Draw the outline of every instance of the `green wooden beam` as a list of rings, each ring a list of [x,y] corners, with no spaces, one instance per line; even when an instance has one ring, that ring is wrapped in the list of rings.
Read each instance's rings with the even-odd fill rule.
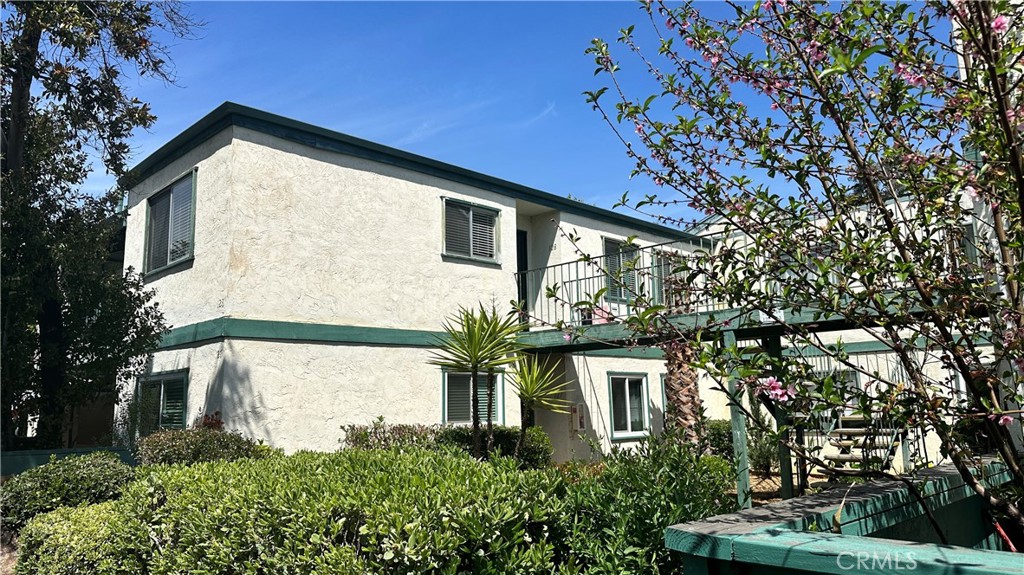
[[[752,504],[751,497],[751,490],[745,414],[735,402],[730,402],[730,417],[734,454],[737,476],[736,482],[737,490],[737,500],[740,508],[750,508]],[[739,377],[734,370],[729,376],[727,386],[731,397],[737,397],[737,384]],[[736,345],[735,334],[731,331],[725,333],[723,337],[723,346],[730,347]]]

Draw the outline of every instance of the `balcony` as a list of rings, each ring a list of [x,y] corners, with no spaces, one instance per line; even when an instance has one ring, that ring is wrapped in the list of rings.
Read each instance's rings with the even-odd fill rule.
[[[702,293],[699,279],[695,280],[687,275],[682,262],[711,246],[710,240],[705,247],[694,241],[674,241],[643,247],[628,243],[618,246],[618,252],[595,257],[585,256],[573,261],[516,273],[517,283],[532,330],[563,329],[619,323],[632,314],[636,306],[662,305],[668,315],[698,314],[723,310],[727,307],[708,298]]]

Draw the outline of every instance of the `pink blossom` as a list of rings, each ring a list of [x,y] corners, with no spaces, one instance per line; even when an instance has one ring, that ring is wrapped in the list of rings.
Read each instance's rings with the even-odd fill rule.
[[[974,200],[979,200],[979,195],[977,189],[969,185],[964,188],[964,192]]]
[[[671,30],[675,28],[675,24],[674,19],[670,17],[666,20],[665,24],[668,29]]]
[[[815,62],[819,62],[825,59],[826,54],[822,47],[820,43],[816,41],[811,41],[808,46],[809,53],[812,61]]]
[[[1008,30],[1009,26],[1009,18],[1006,16],[1001,14],[996,17],[992,22],[991,27],[994,32],[999,33],[1004,33]]]
[[[796,397],[797,391],[795,384],[791,384],[787,387],[783,387],[781,382],[775,377],[771,376],[759,384],[758,391],[763,394],[768,395],[770,399],[777,401],[786,402],[791,400]]]
[[[1001,426],[1007,427],[1013,422],[1013,418],[1009,415],[1005,414],[999,417],[998,424]]]
[[[563,336],[563,340],[567,342],[571,342],[572,340],[572,334],[568,332],[564,332],[562,338]]]

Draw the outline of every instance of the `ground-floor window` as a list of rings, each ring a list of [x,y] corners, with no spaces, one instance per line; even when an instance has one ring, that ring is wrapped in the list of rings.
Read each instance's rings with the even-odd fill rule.
[[[139,415],[139,426],[140,436],[162,429],[180,429],[185,427],[188,370],[149,375],[139,379],[137,395],[137,407]]]
[[[453,424],[472,424],[471,386],[471,375],[467,373],[444,372],[443,401],[443,422]],[[503,406],[502,395],[502,374],[497,372],[491,385],[494,391],[493,409],[490,414],[491,421],[499,425],[502,421]],[[478,397],[480,418],[481,422],[486,422],[488,418],[487,408],[488,402],[488,377],[485,372],[478,375]]]
[[[611,403],[612,439],[641,436],[647,434],[649,423],[649,403],[647,389],[646,374],[609,374],[609,380]]]

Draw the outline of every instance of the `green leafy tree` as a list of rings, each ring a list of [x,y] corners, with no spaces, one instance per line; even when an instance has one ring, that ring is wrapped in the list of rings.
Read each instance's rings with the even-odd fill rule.
[[[489,311],[481,305],[477,310],[460,308],[456,314],[444,322],[442,327],[445,335],[437,339],[438,350],[434,352],[430,363],[450,370],[469,373],[471,380],[471,409],[473,441],[473,455],[478,458],[484,455],[480,432],[479,379],[481,374],[486,374],[488,386],[487,413],[493,414],[494,398],[493,378],[495,370],[515,362],[520,348],[515,336],[522,328],[515,313],[501,316],[493,306]],[[489,431],[494,423],[489,416],[487,424]]]
[[[718,386],[742,410],[742,391],[726,387],[727,379],[753,377],[759,396],[786,411],[816,416],[843,411],[861,416],[872,426],[922,430],[936,439],[969,486],[999,515],[1024,525],[1024,473],[1020,465],[1024,367],[1024,94],[1022,79],[1024,4],[1007,2],[848,2],[765,0],[755,4],[729,2],[716,8],[698,4],[641,3],[648,26],[622,29],[617,48],[598,38],[589,50],[607,84],[587,95],[590,102],[626,145],[637,175],[649,176],[653,191],[621,203],[681,226],[697,220],[679,216],[679,206],[687,206],[718,239],[715,247],[676,262],[671,275],[685,278],[719,309],[688,333],[679,333],[665,309],[643,304],[631,320],[641,334],[703,342],[693,362],[718,379]],[[978,454],[956,429],[966,420],[985,436],[1014,479],[1005,487],[992,487],[980,480]],[[880,346],[900,369],[872,370],[853,360],[841,340],[818,329],[824,323],[850,330]],[[755,334],[768,324],[792,354],[767,353],[755,346],[720,343],[738,328]],[[859,373],[868,386],[846,386],[815,370],[812,356],[825,356],[837,366]],[[806,460],[828,469],[819,452],[795,442],[784,421],[774,437]],[[651,78],[650,89],[633,93],[621,79],[633,63]]]
[[[562,382],[557,363],[552,362],[547,366],[534,354],[524,354],[519,357],[511,372],[511,381],[520,401],[521,411],[521,427],[515,453],[518,454],[526,438],[528,427],[534,425],[535,409],[539,408],[559,413],[568,413],[568,401],[561,396],[568,387],[569,382]]]
[[[59,446],[67,408],[116,390],[116,381],[140,369],[143,354],[155,347],[165,326],[161,315],[137,272],[122,273],[118,257],[121,223],[118,213],[124,190],[118,187],[97,196],[81,189],[92,168],[91,153],[97,154],[108,174],[124,175],[132,130],[151,126],[154,120],[148,106],[124,91],[128,82],[149,77],[168,82],[172,77],[160,35],[185,36],[193,24],[175,3],[95,2],[4,2],[1,62],[4,76],[0,98],[3,128],[2,151],[2,299],[2,445],[11,448],[15,412],[39,414],[37,433],[40,446]]]

